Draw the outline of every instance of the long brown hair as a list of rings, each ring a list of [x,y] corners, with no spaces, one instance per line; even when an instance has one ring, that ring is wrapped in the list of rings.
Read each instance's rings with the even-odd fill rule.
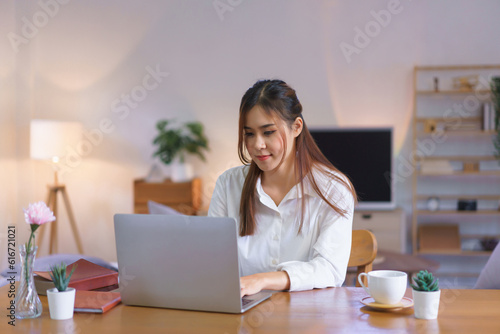
[[[348,212],[336,205],[331,199],[326,197],[318,185],[312,172],[314,167],[321,173],[345,186],[351,193],[356,201],[356,193],[349,179],[335,167],[331,163],[322,153],[316,144],[308,129],[302,114],[302,108],[295,91],[282,80],[260,80],[248,89],[241,100],[239,117],[238,154],[241,161],[245,164],[250,164],[248,172],[243,186],[240,204],[240,236],[254,235],[256,229],[255,216],[255,210],[257,201],[256,194],[256,183],[262,172],[246,151],[244,136],[244,129],[247,113],[256,106],[261,107],[268,115],[283,120],[290,128],[298,116],[303,120],[303,129],[296,139],[296,149],[295,172],[299,182],[301,193],[304,194],[303,179],[307,177],[316,193],[335,211],[343,217]],[[305,196],[302,196],[301,205],[300,223],[298,233],[302,231],[305,206]],[[283,154],[279,166],[283,163],[285,157]],[[286,141],[284,141],[284,152],[286,152]],[[284,136],[281,130],[280,135]]]

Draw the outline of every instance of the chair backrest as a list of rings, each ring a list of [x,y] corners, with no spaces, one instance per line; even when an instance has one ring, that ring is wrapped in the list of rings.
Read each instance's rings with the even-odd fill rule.
[[[495,248],[481,272],[479,277],[474,287],[476,289],[500,289],[500,242]]]
[[[357,267],[356,280],[356,286],[360,286],[360,285],[357,279],[358,275],[363,272],[367,273],[372,270],[372,265],[375,258],[377,254],[377,242],[375,237],[371,231],[365,230],[352,230],[352,243],[350,256],[348,264],[348,267]],[[366,277],[363,281],[366,286]]]

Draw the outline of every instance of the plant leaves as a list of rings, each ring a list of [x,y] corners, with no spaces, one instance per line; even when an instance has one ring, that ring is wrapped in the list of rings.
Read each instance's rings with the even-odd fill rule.
[[[421,270],[413,279],[416,284],[415,285],[411,284],[411,285],[414,290],[421,291],[436,291],[439,289],[438,286],[438,279],[435,279],[432,273],[430,273],[426,270]]]
[[[168,124],[170,122],[167,120],[161,120],[156,123],[156,127],[160,132],[164,130]]]
[[[184,163],[184,154],[187,153],[196,155],[205,162],[205,157],[202,151],[204,150],[208,150],[208,141],[203,132],[203,125],[199,122],[194,122],[186,123],[175,129],[167,129],[167,125],[171,123],[167,120],[159,120],[156,125],[158,132],[152,143],[157,146],[157,150],[153,153],[153,157],[157,157],[167,165],[173,162],[175,158],[179,157],[180,161]]]
[[[54,284],[58,291],[62,291],[61,292],[66,290],[69,284],[70,279],[75,270],[77,266],[78,265],[74,265],[70,273],[66,277],[66,272],[67,266],[62,262],[61,261],[61,265],[55,265],[51,267],[50,266],[50,270],[49,274],[54,283]]]

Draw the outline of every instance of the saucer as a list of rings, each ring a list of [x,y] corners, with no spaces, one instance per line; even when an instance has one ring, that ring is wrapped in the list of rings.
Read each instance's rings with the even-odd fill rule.
[[[369,307],[376,309],[387,310],[398,309],[402,309],[412,307],[414,304],[413,300],[407,297],[403,297],[403,298],[399,303],[395,304],[384,304],[376,302],[375,301],[372,297],[366,297],[361,300],[363,304]]]

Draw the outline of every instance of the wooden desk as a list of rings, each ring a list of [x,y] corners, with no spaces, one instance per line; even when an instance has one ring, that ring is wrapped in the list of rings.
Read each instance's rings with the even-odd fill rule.
[[[337,333],[439,333],[500,333],[500,290],[442,290],[440,310],[438,320],[425,320],[415,319],[412,308],[396,312],[384,312],[372,310],[359,302],[366,295],[362,288],[333,288],[291,293],[283,292],[274,294],[271,299],[241,315],[124,306],[123,303],[104,314],[95,314],[75,313],[73,319],[58,321],[50,319],[46,296],[41,296],[43,311],[41,318],[25,320],[16,320],[16,328],[7,325],[6,308],[9,301],[7,295],[7,286],[0,288],[0,302],[1,312],[0,333],[183,333]],[[407,290],[407,296],[411,296],[411,291]]]

